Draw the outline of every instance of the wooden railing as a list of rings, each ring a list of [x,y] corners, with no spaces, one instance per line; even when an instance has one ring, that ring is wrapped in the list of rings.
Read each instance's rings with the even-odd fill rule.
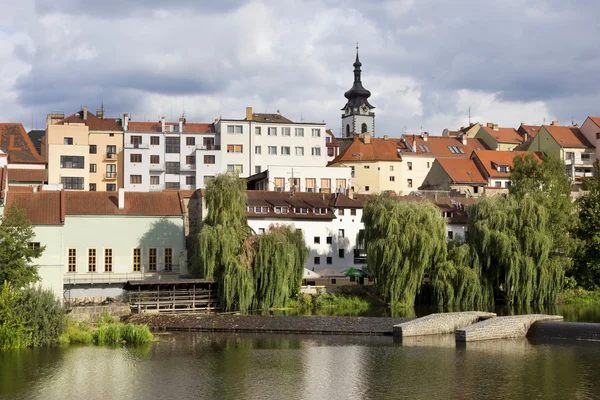
[[[133,312],[177,312],[210,311],[218,308],[218,304],[216,294],[209,284],[209,287],[177,288],[170,289],[157,287],[156,290],[142,290],[129,292],[129,303]]]

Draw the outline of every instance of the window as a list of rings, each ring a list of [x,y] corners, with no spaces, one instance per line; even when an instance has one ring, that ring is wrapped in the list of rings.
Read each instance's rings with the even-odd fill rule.
[[[116,184],[106,184],[106,191],[109,192],[116,192]]]
[[[151,136],[150,139],[150,144],[153,145],[159,145],[160,143],[160,137],[158,136]]]
[[[392,173],[394,171],[394,167],[395,166],[391,165],[390,164],[389,169]]]
[[[166,182],[165,184],[165,188],[168,189],[180,189],[180,183],[178,182]]]
[[[243,165],[227,165],[227,171],[230,172],[241,174],[243,173]]]
[[[284,136],[291,136],[291,129],[288,127],[283,127],[281,130],[281,135]]]
[[[511,186],[511,182],[510,181],[506,181],[505,183],[505,187],[508,188]]]
[[[130,178],[130,184],[141,184],[142,182],[142,176],[140,175],[131,175]]]
[[[173,260],[173,249],[171,248],[165,248],[164,251],[164,270],[167,272],[172,272]]]
[[[325,178],[321,178],[320,182],[321,192],[328,193],[331,191],[331,179]]]
[[[243,127],[240,125],[228,125],[227,128],[227,133],[230,134],[242,134],[243,132]]]
[[[259,228],[259,234],[264,234],[265,232],[265,228]]]
[[[304,156],[304,147],[295,147],[295,155],[298,156]]]
[[[314,192],[316,187],[316,178],[305,178],[305,187],[307,192]]]
[[[334,149],[330,147],[328,148],[327,149],[327,154],[329,157],[333,157],[334,155]]]
[[[271,155],[277,155],[277,147],[275,146],[268,146],[268,154]]]
[[[60,166],[61,168],[82,169],[84,168],[84,157],[82,156],[61,156],[60,159]]]
[[[332,264],[332,258],[331,256],[327,256],[326,259],[326,263],[330,265]]]
[[[315,258],[314,256],[314,264],[316,265],[320,265],[320,256],[316,256]]]
[[[326,243],[328,244],[332,244],[333,237],[332,236],[328,236],[326,239]]]
[[[216,156],[214,155],[204,155],[204,164],[215,164],[215,160]]]
[[[345,256],[345,251],[344,249],[340,249],[339,248],[338,253],[339,258],[344,258]]]
[[[229,144],[231,145],[227,145],[227,153],[242,153],[243,151],[243,145],[239,144]]]
[[[351,216],[356,216],[356,209],[352,209],[350,210]]]
[[[73,138],[71,137],[65,137],[64,140],[64,145],[73,145]]]
[[[97,145],[89,145],[89,154],[97,154]]]
[[[82,177],[61,177],[61,182],[63,185],[64,189],[83,190],[84,188],[84,178]]]
[[[508,166],[504,165],[499,165],[498,167],[498,171],[503,173],[507,173],[508,171]]]
[[[157,249],[155,248],[151,248],[149,249],[148,258],[148,271],[151,272],[156,272],[157,270]]]
[[[130,139],[130,143],[134,145],[134,147],[142,143],[142,137],[140,136],[131,136]]]
[[[320,244],[320,237],[316,236],[314,238],[314,244]]]
[[[150,184],[153,185],[159,185],[160,183],[160,177],[158,176],[151,176],[150,179]]]
[[[345,210],[341,208],[339,209],[338,210],[338,216],[343,216],[345,211]]]
[[[166,148],[165,152],[168,153],[180,153],[180,137],[167,137],[166,140]]]
[[[319,129],[312,129],[312,137],[321,137],[321,130]]]
[[[117,151],[116,149],[116,145],[108,145],[106,146],[107,158],[112,159],[116,159],[116,155]]]
[[[260,135],[262,134],[261,131],[261,127],[255,127],[255,133],[256,135]]]
[[[171,174],[179,174],[180,172],[180,163],[178,162],[167,162],[165,163],[166,167],[166,173]]]
[[[160,156],[158,155],[150,155],[150,163],[153,164],[159,164],[160,162]]]
[[[320,156],[321,154],[321,148],[319,147],[313,147],[311,151],[313,156]]]
[[[115,134],[113,133],[109,133],[109,137],[114,137]]]
[[[39,249],[40,247],[40,242],[29,242],[29,248],[32,249]]]
[[[289,178],[289,187],[294,189],[295,190],[299,190],[300,188],[300,178]]]
[[[450,240],[454,239],[453,238],[453,231],[448,231],[447,234],[447,238]]]
[[[186,137],[186,145],[189,146],[195,146],[195,137]]]
[[[364,168],[365,169],[370,169],[370,166],[369,165],[365,165]]]
[[[413,183],[412,179],[407,179],[407,185],[410,189],[411,187],[412,189]]]
[[[188,165],[192,165],[192,166],[196,164],[195,156],[186,156],[186,164]]]
[[[141,163],[142,161],[142,154],[130,154],[130,162],[133,163]]]
[[[275,190],[279,190],[282,191],[284,190],[285,182],[285,178],[280,177],[276,177],[274,178]]]
[[[277,136],[277,128],[275,127],[269,127],[268,130],[268,135],[271,136]]]
[[[365,186],[365,191],[367,191],[367,193],[370,189],[370,187],[369,186]]]
[[[326,136],[325,138],[325,142],[327,143],[331,143],[331,138],[330,136]]]
[[[261,153],[261,146],[255,146],[255,154],[256,154],[260,155]]]
[[[96,249],[88,249],[88,272],[96,272]]]
[[[338,232],[338,236],[339,238],[343,238],[345,237],[345,233],[344,229],[339,229]]]
[[[97,164],[90,164],[89,167],[89,172],[93,173],[97,172]]]
[[[412,162],[407,162],[407,167],[409,171],[412,171]]]
[[[346,190],[346,180],[344,179],[336,179],[336,189]]]
[[[500,187],[502,186],[502,182],[500,181],[495,181],[495,187]]]
[[[395,176],[390,176],[389,179],[390,182],[395,182]]]
[[[104,271],[107,272],[112,272],[113,263],[112,254],[112,249],[105,249],[104,252]]]
[[[186,176],[186,185],[196,185],[195,176]]]
[[[141,270],[141,249],[139,248],[134,248],[133,251],[133,271],[136,272],[140,272]]]
[[[304,128],[295,128],[295,136],[298,137],[303,137],[304,135]]]
[[[76,249],[72,248],[68,250],[68,272],[76,272],[76,266],[77,262]]]
[[[367,133],[368,131],[368,127],[366,123],[362,123],[361,128],[361,133]]]
[[[116,178],[116,165],[114,164],[106,164],[106,171],[105,178],[112,179]]]
[[[427,168],[430,168],[430,162],[427,162]]]
[[[261,172],[262,170],[261,166],[255,166],[255,174],[257,174]]]
[[[288,146],[282,146],[281,149],[281,155],[289,155],[291,154],[290,149],[290,147]]]

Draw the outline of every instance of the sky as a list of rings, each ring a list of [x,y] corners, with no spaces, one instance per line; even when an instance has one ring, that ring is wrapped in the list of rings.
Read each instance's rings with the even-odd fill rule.
[[[277,112],[295,121],[324,122],[338,135],[341,129],[341,109],[346,104],[343,95],[352,85],[356,45],[358,41],[363,85],[372,92],[370,103],[375,106],[377,136],[427,131],[439,136],[444,128],[457,129],[471,121],[517,127],[520,123],[537,124],[558,120],[561,124],[582,123],[588,115],[600,115],[600,87],[596,79],[600,70],[599,1],[591,0],[564,1],[560,0],[404,0],[384,1],[334,0],[220,1],[192,0],[99,1],[69,0],[0,0],[0,122],[22,122],[26,129],[44,129],[46,115],[51,112],[75,113],[85,104],[93,112],[103,104],[107,117],[118,117],[127,111],[135,121],[177,120],[184,112],[188,122],[210,122],[217,118],[244,118],[247,105],[257,112]]]

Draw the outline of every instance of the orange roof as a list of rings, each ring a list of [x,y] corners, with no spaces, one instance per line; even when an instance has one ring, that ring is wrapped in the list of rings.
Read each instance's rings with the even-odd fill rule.
[[[29,136],[26,132],[21,123],[2,123],[0,126],[0,149],[8,154],[8,162],[11,163],[37,163],[35,164],[45,163],[44,159],[37,152]]]
[[[503,151],[487,150],[483,151],[473,151],[472,159],[475,157],[484,169],[489,178],[510,178],[510,167],[507,172],[501,172],[497,170],[497,166],[505,166],[512,167],[515,156],[520,155],[533,154],[536,159],[541,163],[541,160],[537,154],[533,152],[521,151]]]
[[[128,127],[128,131],[133,132],[162,132],[162,126],[161,122],[129,122]],[[214,125],[211,123],[185,123],[183,126],[183,133],[215,133]],[[165,125],[168,126],[178,126],[179,122],[166,122]]]
[[[600,127],[600,117],[595,117],[589,116],[590,119],[599,127]]]
[[[121,124],[117,122],[115,118],[99,118],[93,113],[88,111],[87,116],[87,120],[83,120],[83,112],[82,110],[56,123],[59,125],[78,124],[84,124],[88,127],[90,131],[107,131],[114,132],[123,131]]]
[[[518,130],[521,134],[527,133],[529,137],[530,138],[534,138],[537,134],[538,133],[541,126],[535,125],[529,125],[521,124]]]
[[[47,169],[23,169],[9,168],[7,172],[9,182],[47,182]]]
[[[441,157],[466,158],[475,150],[487,150],[485,143],[479,139],[466,138],[466,146],[461,139],[454,137],[431,136],[425,137],[418,135],[403,135],[407,143],[411,147],[408,147],[402,142],[402,155],[412,155],[432,157],[436,158]]]
[[[398,151],[398,142],[401,140],[397,138],[382,139],[384,138],[370,138],[370,143],[365,143],[365,138],[356,137],[349,146],[340,153],[331,163],[332,164],[340,162],[357,161],[402,161]]]
[[[485,178],[477,167],[476,163],[472,159],[456,158],[439,158],[435,160],[443,168],[454,183],[476,183],[487,184],[488,180]]]
[[[559,146],[570,148],[595,148],[585,137],[581,132],[579,128],[574,126],[543,125],[543,126],[553,138]]]
[[[64,215],[61,211],[61,192],[64,196],[64,192],[58,191],[51,191],[32,193],[34,192],[16,192],[10,189],[7,196],[7,204],[6,211],[15,202],[20,209],[25,209],[26,217],[33,225],[56,225],[64,222]]]
[[[180,194],[177,192],[157,192],[153,193],[141,192],[125,192],[125,207],[121,210],[118,206],[118,192],[81,192],[70,191],[65,192],[66,198],[66,214],[73,215],[129,215],[152,216],[162,216],[183,215],[183,207]]]
[[[524,140],[522,136],[513,128],[500,128],[494,129],[486,126],[482,126],[482,130],[483,129],[500,143],[520,144]]]

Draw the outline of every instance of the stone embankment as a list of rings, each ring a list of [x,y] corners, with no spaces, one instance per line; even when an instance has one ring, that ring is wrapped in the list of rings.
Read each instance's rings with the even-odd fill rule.
[[[395,326],[393,330],[395,337],[406,337],[445,334],[453,333],[458,329],[475,323],[483,319],[495,317],[496,313],[473,311],[467,312],[436,313],[408,321]]]
[[[463,328],[456,330],[455,337],[457,342],[465,342],[522,337],[526,337],[532,324],[539,321],[562,321],[564,317],[555,315],[533,314],[529,315],[522,315],[499,317],[491,318]]]
[[[214,315],[182,314],[132,314],[126,322],[148,325],[152,330],[179,331],[207,331],[240,332],[289,333],[305,334],[368,335],[393,335],[393,326],[412,319],[410,318],[345,317],[293,316],[269,316],[218,314]]]
[[[582,341],[596,342],[600,342],[600,324],[598,323],[570,322],[539,321],[533,324],[529,330],[527,335],[529,339],[545,341],[546,340]]]
[[[107,305],[90,305],[73,307],[68,314],[74,321],[87,321],[92,320],[94,321],[107,314],[117,320],[130,314],[131,312],[129,305],[125,303],[115,303]]]

